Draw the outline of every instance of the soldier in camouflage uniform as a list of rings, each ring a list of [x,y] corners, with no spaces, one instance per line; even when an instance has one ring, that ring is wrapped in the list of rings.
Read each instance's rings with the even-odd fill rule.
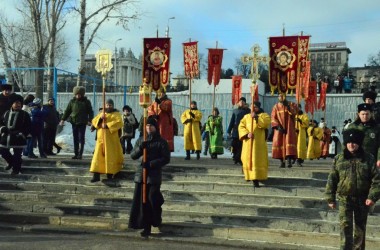
[[[347,127],[350,128],[354,128],[363,131],[364,135],[363,145],[362,146],[365,151],[370,153],[374,156],[376,163],[377,167],[380,167],[380,127],[375,121],[372,116],[371,111],[371,105],[365,103],[361,103],[363,104],[358,105],[358,114],[356,120]]]
[[[377,93],[373,91],[368,91],[364,93],[363,94],[363,101],[371,106],[371,109],[372,117],[379,126],[380,122],[380,102],[376,102]]]
[[[380,174],[379,170],[375,165],[375,160],[372,154],[365,152],[362,146],[364,134],[361,130],[355,129],[346,129],[343,133],[345,148],[342,153],[336,156],[330,173],[328,179],[325,193],[329,208],[336,209],[336,197],[339,201],[339,216],[341,232],[341,250],[347,250],[358,249],[365,250],[365,241],[366,225],[369,207],[373,205],[380,197]],[[355,227],[353,231],[353,222],[355,222]]]

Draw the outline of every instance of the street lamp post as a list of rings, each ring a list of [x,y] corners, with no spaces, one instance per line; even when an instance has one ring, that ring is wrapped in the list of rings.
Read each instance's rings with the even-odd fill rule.
[[[117,42],[123,40],[120,38],[116,40],[115,43],[115,54],[114,59],[115,57],[114,62],[115,66],[114,70],[115,78],[114,76],[115,82],[115,88],[116,90],[117,82],[117,49],[116,45],[117,47]]]
[[[175,19],[175,17],[172,17],[168,18],[168,19],[166,31],[166,37],[169,37],[169,22],[171,19]]]

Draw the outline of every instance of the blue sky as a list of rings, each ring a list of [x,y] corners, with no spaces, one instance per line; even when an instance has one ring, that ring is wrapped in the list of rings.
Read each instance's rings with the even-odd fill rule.
[[[217,41],[219,48],[227,49],[224,53],[223,68],[234,68],[236,58],[240,58],[243,53],[250,53],[250,48],[255,44],[259,44],[262,48],[262,54],[268,54],[268,37],[282,35],[283,24],[285,25],[286,35],[295,35],[303,33],[311,36],[311,43],[332,42],[345,42],[352,52],[349,61],[349,66],[356,67],[365,65],[369,55],[377,53],[380,49],[380,34],[378,30],[380,26],[380,1],[370,0],[320,0],[316,1],[304,0],[265,0],[259,1],[252,0],[140,0],[139,9],[144,12],[141,20],[130,24],[130,31],[126,31],[110,22],[100,30],[96,42],[100,46],[93,44],[89,52],[95,53],[99,46],[113,50],[117,39],[123,39],[117,43],[117,47],[130,48],[137,57],[142,51],[142,42],[144,37],[155,37],[157,28],[160,36],[164,36],[169,17],[176,17],[169,21],[170,35],[172,39],[171,62],[171,70],[174,76],[183,72],[183,60],[182,43],[190,40],[199,42],[199,52],[207,55],[207,48],[214,48]],[[63,68],[75,71],[78,65],[77,60],[79,52],[77,44],[78,37],[77,33],[78,21],[73,18],[68,22],[64,31],[68,40],[72,45],[69,52],[71,59]],[[1,6],[5,6],[6,13],[12,13],[14,6],[7,0],[0,0]],[[97,0],[87,0],[92,5],[96,5]]]

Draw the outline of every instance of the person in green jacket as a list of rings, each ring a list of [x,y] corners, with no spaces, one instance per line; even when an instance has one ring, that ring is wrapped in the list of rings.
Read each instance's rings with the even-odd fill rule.
[[[224,153],[223,142],[223,120],[221,116],[219,116],[219,111],[217,107],[215,107],[212,112],[212,115],[209,116],[207,121],[206,124],[206,131],[208,131],[209,135],[210,144],[209,148],[211,157],[213,159],[217,159],[217,155],[219,154],[223,154]]]
[[[380,171],[375,165],[375,160],[373,155],[364,150],[363,145],[364,134],[361,130],[349,128],[343,132],[343,138],[345,147],[342,153],[337,155],[334,159],[333,165],[327,180],[325,193],[328,206],[332,209],[336,209],[336,201],[338,198],[339,204],[339,215],[341,231],[341,249],[347,250],[350,249],[365,249],[365,242],[366,226],[369,209],[380,197]]]
[[[74,98],[70,100],[64,113],[61,119],[60,125],[64,126],[64,121],[70,118],[70,123],[72,124],[72,128],[74,145],[74,155],[71,159],[82,159],[83,150],[84,150],[85,139],[86,125],[91,126],[91,122],[94,116],[94,115],[91,103],[85,96],[85,88],[81,86],[75,86],[73,89]]]

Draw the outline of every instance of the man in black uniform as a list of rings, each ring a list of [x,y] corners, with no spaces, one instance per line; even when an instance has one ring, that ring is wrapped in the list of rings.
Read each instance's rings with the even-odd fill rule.
[[[147,139],[145,142],[143,137],[139,137],[130,155],[132,159],[136,160],[143,156],[143,150],[146,149],[146,162],[143,159],[136,172],[134,180],[135,182],[135,187],[128,227],[134,229],[144,229],[140,234],[144,237],[151,235],[151,226],[158,227],[161,225],[162,219],[161,217],[162,211],[161,207],[164,202],[164,200],[160,190],[162,179],[162,167],[163,167],[170,162],[170,153],[169,146],[166,140],[161,137],[159,133],[157,121],[153,117],[149,117],[146,125]],[[143,169],[145,169],[147,178],[146,183],[146,203],[143,205],[143,187]]]

